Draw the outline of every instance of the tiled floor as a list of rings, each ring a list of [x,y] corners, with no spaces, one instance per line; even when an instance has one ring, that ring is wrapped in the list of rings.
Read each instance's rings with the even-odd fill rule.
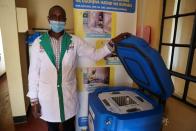
[[[163,127],[162,131],[196,131],[196,127],[195,123],[196,119],[196,111],[195,109],[188,106],[177,100],[172,98],[169,98],[169,99],[166,106],[166,116],[168,119],[168,125]],[[47,131],[47,125],[42,120],[38,119],[34,119],[31,114],[28,117],[28,123],[25,124],[15,125],[16,131]]]
[[[173,98],[169,98],[169,100],[167,102],[165,112],[166,116],[168,119],[168,125],[163,127],[163,131],[196,131],[196,109],[185,104],[181,102],[180,101]]]
[[[11,108],[9,99],[9,95],[7,85],[6,75],[4,75],[0,77],[0,131],[14,131],[14,127],[11,113]]]
[[[28,119],[28,122],[23,124],[15,125],[15,131],[47,131],[47,126],[45,122],[40,119],[35,119],[32,115],[30,112],[27,119]]]
[[[47,125],[44,121],[40,119],[35,119],[32,115],[30,110],[29,113],[27,120],[27,123],[15,125],[15,131],[46,131],[48,130]],[[61,124],[60,126],[60,131],[63,131]]]

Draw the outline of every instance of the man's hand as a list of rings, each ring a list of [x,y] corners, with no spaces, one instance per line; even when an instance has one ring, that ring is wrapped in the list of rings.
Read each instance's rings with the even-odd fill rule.
[[[127,32],[123,33],[122,33],[115,37],[111,39],[108,43],[108,47],[111,52],[115,52],[115,44],[119,43],[120,41],[127,38],[131,36],[131,34]]]
[[[122,33],[115,37],[110,40],[115,44],[118,43],[122,40],[127,38],[131,36],[132,35],[128,32],[123,32],[125,33]]]
[[[41,107],[39,103],[40,102],[34,102],[32,103],[31,104],[32,109],[32,113],[34,117],[35,118],[40,118],[41,114]]]

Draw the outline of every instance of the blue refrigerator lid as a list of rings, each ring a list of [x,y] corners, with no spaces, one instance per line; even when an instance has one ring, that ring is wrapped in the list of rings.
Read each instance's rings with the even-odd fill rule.
[[[165,100],[170,96],[172,95],[174,89],[170,74],[166,66],[165,65],[163,60],[159,53],[148,45],[148,43],[144,40],[135,36],[131,36],[123,40],[116,44],[116,52],[127,72],[136,84],[137,83],[140,88],[143,88],[159,96],[163,99]]]

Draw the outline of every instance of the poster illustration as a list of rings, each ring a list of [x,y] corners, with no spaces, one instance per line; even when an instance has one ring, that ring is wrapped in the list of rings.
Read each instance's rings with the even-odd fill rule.
[[[92,10],[83,10],[75,9],[74,12],[74,26],[75,24],[74,32],[78,34],[77,35],[86,39],[91,38],[97,39],[102,38],[107,39],[113,37],[115,34],[115,30],[116,14],[113,12],[102,11]]]
[[[111,25],[112,17],[112,13],[108,12],[96,11],[87,11],[83,12],[83,28],[86,35],[86,37],[91,38],[111,38]]]
[[[110,68],[108,67],[87,67],[89,68],[84,68],[83,71],[83,79],[84,87],[88,92],[92,92],[95,88],[99,87],[108,86],[109,84],[109,78]]]

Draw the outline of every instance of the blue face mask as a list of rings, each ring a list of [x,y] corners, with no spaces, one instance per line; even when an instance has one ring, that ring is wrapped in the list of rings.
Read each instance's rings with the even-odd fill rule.
[[[64,30],[65,24],[65,22],[57,21],[50,20],[49,23],[52,31],[55,31],[53,32],[58,33]]]

